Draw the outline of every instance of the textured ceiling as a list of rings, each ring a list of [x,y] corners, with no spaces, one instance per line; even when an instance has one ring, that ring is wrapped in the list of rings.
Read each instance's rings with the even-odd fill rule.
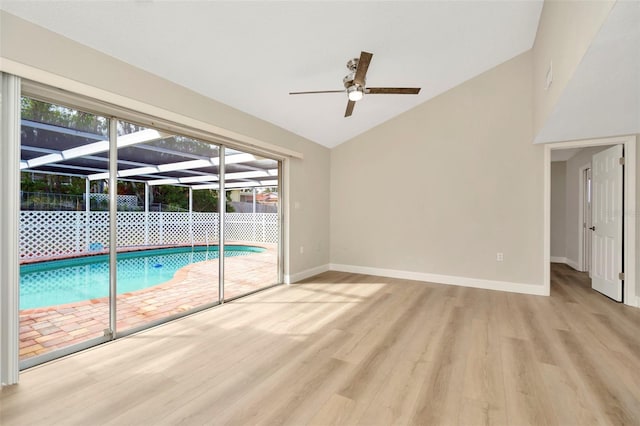
[[[329,147],[339,144],[531,48],[533,43],[542,6],[542,1],[417,1],[369,2],[365,1],[271,2],[170,1],[44,2],[2,0],[2,9],[117,58]],[[288,96],[289,91],[342,89],[342,77],[347,74],[346,62],[362,50],[374,53],[367,77],[367,86],[423,87],[420,95],[369,95],[357,103],[352,117],[345,120],[346,94]]]

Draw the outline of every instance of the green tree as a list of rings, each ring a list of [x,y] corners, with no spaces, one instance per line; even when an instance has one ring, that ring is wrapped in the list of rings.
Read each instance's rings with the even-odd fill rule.
[[[197,212],[218,212],[218,190],[209,189],[207,190],[197,190],[193,192],[193,210]],[[234,212],[235,210],[231,202],[230,193],[227,191],[226,200],[226,212]]]
[[[90,133],[99,134],[105,136],[108,134],[108,120],[104,117],[98,116],[94,114],[77,110],[70,108],[26,97],[21,97],[21,118],[32,121],[64,127]]]
[[[72,176],[71,177],[58,175],[42,174],[31,172],[21,172],[21,190],[27,192],[41,192],[61,194],[80,195],[84,194],[85,190],[85,181],[83,178]]]

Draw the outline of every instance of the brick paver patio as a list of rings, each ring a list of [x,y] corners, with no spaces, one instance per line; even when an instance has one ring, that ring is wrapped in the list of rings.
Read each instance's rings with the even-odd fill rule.
[[[190,264],[180,269],[170,281],[146,289],[118,295],[117,300],[117,330],[123,331],[167,316],[184,312],[204,304],[218,301],[218,259]],[[84,341],[88,339],[102,336],[109,323],[108,297],[67,304],[20,311],[20,360],[25,359]],[[265,252],[236,257],[225,257],[225,299],[233,298],[273,284],[277,282],[277,245],[260,243],[258,245],[268,248]]]

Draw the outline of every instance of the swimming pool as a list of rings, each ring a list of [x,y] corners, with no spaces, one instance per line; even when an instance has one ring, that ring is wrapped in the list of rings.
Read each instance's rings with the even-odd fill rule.
[[[20,309],[30,309],[64,304],[109,296],[109,263],[108,255],[98,255],[29,264],[20,266]],[[189,264],[219,258],[218,246],[209,247],[186,247],[117,253],[117,293],[121,294],[154,286],[171,280],[176,271]],[[225,246],[225,257],[243,256],[263,252],[265,248],[250,246],[231,246]]]

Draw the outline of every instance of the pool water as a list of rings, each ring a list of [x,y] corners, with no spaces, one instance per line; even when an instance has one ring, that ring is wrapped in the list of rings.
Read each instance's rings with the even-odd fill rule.
[[[61,260],[42,262],[20,266],[20,309],[31,309],[41,307],[58,305],[109,296],[109,263],[108,255],[97,255]],[[219,258],[218,246],[210,247],[187,247],[149,250],[121,253],[117,254],[117,293],[121,294],[154,286],[171,280],[176,271],[189,264]],[[225,246],[225,257],[243,256],[263,252],[264,248],[249,246]]]

